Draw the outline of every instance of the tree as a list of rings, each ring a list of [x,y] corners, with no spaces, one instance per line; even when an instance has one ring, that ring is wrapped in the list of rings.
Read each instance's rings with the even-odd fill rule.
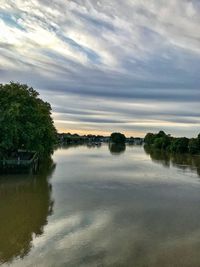
[[[149,147],[163,150],[172,152],[173,153],[185,153],[196,154],[200,153],[200,133],[197,138],[187,139],[189,138],[183,137],[179,138],[171,137],[171,135],[166,135],[165,132],[161,131],[159,133],[155,134],[151,133],[147,133],[144,139],[145,144],[146,148],[148,145]]]
[[[164,147],[163,148],[164,144],[164,138],[160,137],[159,137],[155,139],[154,143],[154,147],[158,149],[163,149]]]
[[[0,84],[0,150],[2,155],[8,155],[12,152],[15,152],[19,149],[33,150],[38,152],[42,156],[51,153],[56,139],[56,130],[54,126],[53,121],[51,117],[51,107],[49,103],[45,102],[38,97],[39,96],[38,92],[24,84],[16,83],[12,82],[8,84]]]
[[[155,136],[159,138],[161,137],[165,137],[166,135],[164,131],[159,131],[159,133]]]
[[[198,141],[199,140],[195,138],[191,138],[189,141],[188,147],[189,151],[189,153],[194,154],[198,154],[199,150],[200,152]]]
[[[126,138],[124,134],[118,133],[112,133],[110,137],[110,141],[117,144],[124,144],[126,140]]]
[[[171,151],[171,152],[180,153],[187,153],[188,151],[188,149],[189,139],[185,137],[180,137],[182,138],[174,138],[172,142],[170,147]]]
[[[155,134],[151,133],[147,133],[144,139],[145,144],[148,145],[152,145],[154,142],[155,138]]]
[[[200,134],[198,134],[197,138],[198,142],[199,149],[200,151]]]

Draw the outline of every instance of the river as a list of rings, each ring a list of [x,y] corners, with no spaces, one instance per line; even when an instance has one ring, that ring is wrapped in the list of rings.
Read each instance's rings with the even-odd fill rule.
[[[200,156],[193,157],[185,155],[171,156],[163,152],[144,150],[142,146],[109,147],[105,144],[100,147],[79,146],[60,148],[55,151],[53,157],[53,162],[48,162],[38,175],[0,175],[0,264],[5,267],[9,266],[20,267],[28,266],[49,267],[105,267],[200,267]]]

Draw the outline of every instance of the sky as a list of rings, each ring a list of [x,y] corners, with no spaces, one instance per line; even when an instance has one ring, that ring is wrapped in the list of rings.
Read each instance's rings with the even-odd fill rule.
[[[163,130],[176,136],[182,136],[195,137],[200,131],[200,0],[98,0],[0,0],[0,83],[6,83],[10,81],[25,83],[37,90],[45,101],[50,102],[56,127],[59,132],[106,134],[116,131],[122,132],[129,136],[143,136],[148,132],[155,132]]]

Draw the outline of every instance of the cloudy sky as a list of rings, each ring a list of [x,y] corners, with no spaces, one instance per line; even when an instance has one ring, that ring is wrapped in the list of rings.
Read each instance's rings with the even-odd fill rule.
[[[128,135],[141,136],[150,131],[154,132],[162,129],[174,135],[196,136],[200,131],[200,0],[194,0],[73,0],[0,0],[0,82],[19,81],[32,86],[40,92],[42,98],[51,103],[56,126],[59,132],[98,133],[106,134],[115,131],[122,131]]]

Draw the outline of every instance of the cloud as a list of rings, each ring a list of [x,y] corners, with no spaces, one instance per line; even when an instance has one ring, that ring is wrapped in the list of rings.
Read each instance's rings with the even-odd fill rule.
[[[176,0],[163,1],[147,0],[126,1],[114,0],[95,1],[89,0],[65,1],[33,0],[29,1],[13,0],[9,1],[2,0],[0,11],[0,79],[2,83],[14,80],[27,83],[39,90],[43,97],[52,103],[54,114],[57,113],[56,120],[65,122],[63,127],[56,123],[59,130],[70,130],[73,124],[79,123],[79,130],[98,130],[109,131],[107,126],[110,122],[110,130],[115,129],[133,132],[139,130],[138,126],[130,123],[130,115],[148,126],[140,128],[141,134],[146,131],[155,130],[154,126],[149,126],[149,117],[159,126],[178,134],[182,131],[191,136],[196,134],[200,125],[198,120],[191,115],[191,109],[184,110],[185,105],[199,105],[200,34],[199,28],[200,18],[200,6],[198,1]],[[58,114],[54,107],[66,108],[66,103],[59,101],[61,96],[76,100],[67,104],[73,114],[65,113],[64,118],[62,112]],[[143,104],[143,109],[136,107],[128,112],[121,111],[130,102],[134,104]],[[95,111],[89,107],[96,101],[100,102]],[[175,107],[175,102],[179,108],[171,115],[171,107]],[[193,127],[186,132],[185,125]],[[146,108],[152,103],[154,107],[150,109]],[[169,121],[174,123],[169,129]],[[163,104],[165,105],[165,116],[163,112]],[[112,114],[108,111],[113,108]],[[119,108],[115,107],[115,102]],[[90,110],[88,114],[84,113]]]

